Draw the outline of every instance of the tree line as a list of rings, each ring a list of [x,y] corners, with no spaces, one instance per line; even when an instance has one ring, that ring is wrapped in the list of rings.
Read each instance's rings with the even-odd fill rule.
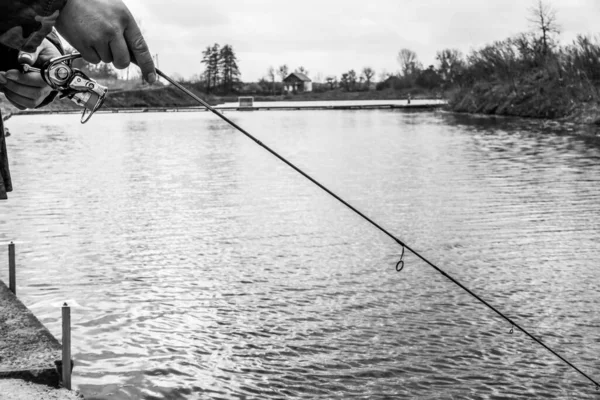
[[[396,56],[400,69],[396,74],[383,74],[376,86],[377,90],[391,89],[403,91],[414,89],[423,89],[440,92],[450,89],[462,89],[471,87],[478,82],[508,84],[515,91],[519,89],[519,82],[524,79],[544,79],[556,82],[560,85],[571,88],[581,97],[598,99],[600,94],[600,38],[580,34],[571,44],[561,45],[559,41],[560,29],[556,11],[548,0],[535,0],[527,16],[531,30],[484,46],[465,55],[457,49],[450,48],[441,50],[436,53],[435,64],[424,67],[413,50],[406,48],[400,50]],[[359,91],[371,89],[375,73],[372,68],[366,67],[357,72],[354,68],[338,76],[331,75],[324,78],[324,88],[328,90]],[[271,87],[275,85],[275,70],[283,78],[287,75],[288,69],[285,65],[276,70],[271,67],[268,74]]]
[[[206,92],[209,93],[217,91],[228,93],[233,92],[240,83],[241,74],[239,69],[235,52],[232,46],[227,44],[222,47],[216,43],[212,46],[206,47],[202,54],[203,56],[202,63],[205,67],[204,72],[202,76]]]
[[[318,78],[313,86],[315,91],[339,90],[349,92],[375,89],[382,90],[408,91],[419,89],[441,92],[451,89],[464,90],[480,83],[499,83],[508,85],[513,91],[518,91],[524,79],[544,79],[572,89],[576,96],[596,99],[600,98],[600,41],[598,37],[580,35],[571,43],[563,46],[559,42],[560,28],[556,12],[548,0],[536,0],[527,17],[532,30],[484,46],[465,55],[458,50],[450,48],[436,52],[435,63],[425,68],[414,51],[405,47],[396,54],[399,70],[396,74],[381,74],[376,84],[374,68],[367,66],[358,71],[352,69],[337,76],[333,75]],[[209,93],[223,94],[232,93],[248,93],[279,94],[284,92],[282,82],[292,71],[286,63],[278,67],[269,67],[264,77],[257,82],[243,84],[234,47],[227,44],[222,46],[216,43],[202,51],[203,72],[193,79],[199,89]],[[112,67],[104,64],[94,65],[86,63],[82,67],[92,76],[114,78],[116,74]],[[309,76],[309,71],[301,66],[293,70]]]
[[[600,83],[600,41],[597,36],[579,35],[571,44],[561,45],[559,41],[560,29],[556,12],[549,1],[537,0],[529,12],[528,19],[532,30],[508,38],[491,43],[464,55],[458,49],[445,49],[437,52],[436,59],[437,65],[431,65],[425,70],[419,61],[416,53],[409,49],[402,49],[398,54],[398,60],[401,69],[400,73],[388,81],[387,85],[398,89],[418,87],[430,89],[469,88],[479,83],[485,84],[494,83],[507,84],[515,93],[525,81],[542,80],[573,89],[573,94],[579,97],[598,99]]]

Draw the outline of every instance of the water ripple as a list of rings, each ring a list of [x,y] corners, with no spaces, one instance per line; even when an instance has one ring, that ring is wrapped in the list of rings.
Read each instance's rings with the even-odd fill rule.
[[[20,296],[57,336],[60,332],[59,308],[64,300],[73,305],[75,372],[74,382],[88,399],[279,399],[283,398],[372,399],[405,398],[434,399],[595,398],[595,388],[515,328],[513,335],[510,326],[409,253],[404,271],[395,273],[400,248],[266,153],[206,113],[103,115],[82,128],[72,116],[12,118],[9,142],[15,191],[0,210],[1,242],[17,241]],[[388,111],[233,113],[232,118],[323,182],[589,373],[598,376],[600,343],[600,271],[596,266],[600,253],[600,141],[595,131],[537,121],[473,117],[440,113],[411,113]]]

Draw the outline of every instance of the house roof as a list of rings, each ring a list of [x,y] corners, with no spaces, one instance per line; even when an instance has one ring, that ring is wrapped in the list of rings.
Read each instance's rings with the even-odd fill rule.
[[[383,81],[385,83],[401,81],[399,77],[394,75],[390,75]]]
[[[306,76],[305,74],[297,72],[293,72],[284,79],[284,81],[293,80],[293,78],[295,78],[301,81],[307,82],[311,82],[311,79]]]

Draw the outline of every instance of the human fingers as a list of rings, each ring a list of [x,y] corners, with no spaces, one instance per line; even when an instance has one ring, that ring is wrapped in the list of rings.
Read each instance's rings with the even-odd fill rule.
[[[144,38],[136,22],[131,18],[128,26],[124,32],[124,36],[130,52],[131,52],[135,63],[139,66],[146,81],[151,84],[156,81],[156,75],[154,63],[148,47]]]
[[[126,41],[125,41],[124,37],[120,36],[114,39],[110,42],[110,46],[113,57],[113,64],[116,68],[121,69],[127,68],[131,61]]]
[[[12,83],[23,86],[37,88],[41,88],[48,87],[47,83],[43,79],[40,73],[32,72],[27,73],[23,73],[17,70],[10,70],[5,73],[5,77],[8,83]]]
[[[36,62],[38,58],[39,54],[42,49],[43,44],[39,46],[38,46],[35,52],[22,52],[24,51],[19,52],[18,59],[19,63],[23,64],[27,64],[31,66],[33,66]]]
[[[3,91],[7,99],[14,103],[27,108],[34,108],[41,104],[47,96],[51,93],[51,89],[41,88],[34,88],[23,86],[16,86],[10,82],[6,85],[4,85]]]
[[[41,67],[48,61],[54,58],[59,57],[62,55],[58,49],[53,43],[46,39],[45,39],[41,47],[38,57],[37,61],[34,66]]]
[[[101,42],[96,44],[93,48],[98,55],[101,61],[108,64],[112,63],[114,58],[110,47],[108,43],[105,43]]]
[[[42,79],[40,75],[35,73],[29,73],[23,74],[15,70],[10,70],[5,74],[6,80],[6,84],[2,85],[2,90],[9,101],[16,106],[23,108],[34,108],[41,104],[46,97],[53,91]]]
[[[86,52],[84,56],[84,53],[80,53],[84,59],[85,60],[93,64],[97,64],[101,62],[101,57],[98,53],[95,48],[91,48],[91,50],[87,51]]]
[[[22,96],[21,94],[15,93],[10,90],[6,87],[4,87],[3,91],[7,99],[11,103],[16,107],[22,110],[29,108],[34,108],[37,106],[35,100]]]
[[[26,108],[36,108],[50,95],[51,91],[50,89],[42,88],[16,88],[6,84],[3,89],[4,94],[9,101],[14,104]]]
[[[84,60],[94,64],[100,63],[101,59],[94,47],[96,41],[96,35],[103,37],[105,32],[103,28],[111,19],[101,12],[111,8],[106,6],[104,1],[97,1],[87,0],[83,1],[75,0],[67,1],[58,18],[55,27],[64,39],[80,53]]]
[[[7,84],[3,85],[5,89],[11,92],[32,100],[44,99],[53,89],[42,87],[33,87],[21,85],[12,81],[8,81]]]
[[[73,46],[85,61],[90,62],[88,63],[96,64],[100,63],[101,59],[100,55],[97,52],[94,47],[90,46],[85,46],[81,45],[77,47]]]

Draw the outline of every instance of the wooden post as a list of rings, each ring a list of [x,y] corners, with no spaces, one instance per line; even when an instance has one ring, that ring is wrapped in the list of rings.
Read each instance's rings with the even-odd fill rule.
[[[9,250],[9,288],[16,296],[16,272],[15,251],[15,247],[14,243],[10,242],[8,250]]]
[[[65,302],[62,308],[62,373],[63,387],[71,391],[71,333],[70,308]]]

